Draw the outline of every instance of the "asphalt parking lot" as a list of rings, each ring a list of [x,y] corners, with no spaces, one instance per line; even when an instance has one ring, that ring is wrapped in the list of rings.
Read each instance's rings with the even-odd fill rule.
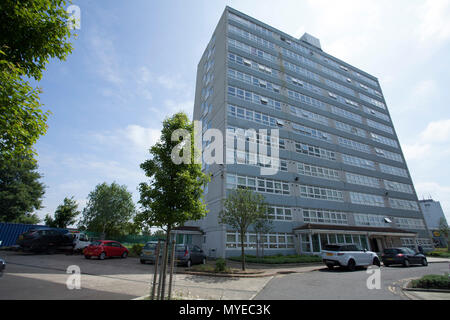
[[[114,300],[133,299],[149,294],[154,270],[153,265],[140,263],[138,258],[129,257],[125,259],[116,258],[101,260],[93,259],[87,260],[81,255],[51,254],[35,254],[7,251],[0,251],[0,256],[6,260],[7,265],[4,275],[0,279],[0,300],[15,299],[61,299]],[[248,300],[255,296],[271,278],[243,279],[197,276],[180,273],[185,267],[177,267],[174,279],[174,296],[196,299],[227,299]],[[81,289],[68,289],[66,282],[70,275],[67,271],[68,266],[79,266],[81,274],[80,281]]]

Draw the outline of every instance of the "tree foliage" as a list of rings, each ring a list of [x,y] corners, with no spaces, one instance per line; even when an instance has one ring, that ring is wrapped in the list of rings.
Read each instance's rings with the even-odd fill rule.
[[[266,213],[263,217],[258,218],[254,224],[253,225],[253,229],[257,236],[257,240],[256,255],[258,258],[259,254],[259,250],[261,247],[262,251],[261,249],[262,256],[264,256],[264,249],[265,245],[264,236],[265,235],[269,233],[273,230],[273,224],[272,219],[271,221]]]
[[[445,218],[443,217],[441,217],[439,224],[439,232],[447,238],[447,247],[449,253],[450,251],[450,228]]]
[[[244,188],[240,188],[238,189],[232,190],[224,201],[224,210],[219,213],[219,222],[230,226],[239,232],[240,236],[242,264],[242,270],[245,270],[245,254],[244,246],[246,234],[249,226],[255,223],[259,220],[265,218],[267,210],[267,206],[263,195],[256,193],[251,190]]]
[[[186,129],[191,135],[191,141],[193,141],[193,125],[189,120],[186,114],[182,113],[177,113],[172,117],[164,120],[163,127],[160,139],[150,150],[152,158],[141,164],[141,167],[150,181],[147,183],[141,183],[139,187],[140,195],[140,203],[143,209],[141,215],[141,219],[152,226],[163,228],[166,232],[170,232],[174,227],[183,225],[187,220],[197,220],[203,218],[207,213],[206,207],[202,200],[203,196],[203,191],[202,187],[207,183],[208,178],[201,170],[201,165],[193,163],[194,157],[194,147],[191,143],[191,163],[185,164],[177,164],[172,161],[172,152],[179,142],[171,139],[173,132],[178,129]]]
[[[46,225],[50,227],[59,228],[65,228],[76,223],[76,217],[81,213],[76,209],[78,209],[78,205],[74,199],[74,197],[69,198],[65,197],[62,204],[58,206],[56,210],[53,219],[50,215],[46,215],[44,220]]]
[[[82,213],[82,217],[78,225],[83,229],[95,232],[99,232],[105,235],[121,235],[126,234],[132,219],[135,214],[135,206],[133,202],[131,193],[127,191],[126,186],[121,186],[114,182],[110,185],[103,183],[96,186],[94,191],[90,192],[88,198],[88,202]]]
[[[41,176],[37,171],[37,163],[29,156],[22,156],[19,161],[8,159],[0,158],[0,221],[5,222],[28,223],[34,224],[39,222],[39,219],[33,212],[42,208],[42,200],[45,190],[44,184],[40,182]]]
[[[20,155],[33,153],[32,147],[39,137],[46,133],[47,127],[46,123],[49,113],[43,111],[39,99],[40,89],[32,87],[28,79],[41,80],[43,71],[51,58],[63,60],[72,52],[72,46],[68,39],[72,36],[67,24],[69,16],[65,9],[66,1],[62,0],[1,0],[0,5],[0,156],[6,158],[12,158]]]

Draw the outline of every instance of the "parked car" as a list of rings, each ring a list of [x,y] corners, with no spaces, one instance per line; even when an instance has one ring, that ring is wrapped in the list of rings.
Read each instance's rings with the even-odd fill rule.
[[[381,266],[380,260],[375,252],[373,252],[360,248],[356,245],[326,245],[322,251],[322,258],[325,265],[331,270],[336,266],[345,267],[350,271],[354,271],[357,267],[362,266],[366,267],[372,265]]]
[[[6,267],[6,263],[1,257],[0,260],[0,277],[2,276],[4,271]]]
[[[85,233],[81,232],[74,232],[73,234],[72,232],[73,238],[73,245],[74,243],[73,250],[76,252],[82,253],[85,247],[86,248],[91,243],[89,240],[89,238]]]
[[[206,264],[206,255],[201,248],[195,245],[187,244],[179,244],[174,248],[176,248],[175,253],[175,261],[180,264],[186,265],[188,268],[195,264]]]
[[[382,261],[385,266],[400,264],[405,267],[409,267],[410,265],[417,264],[427,266],[428,264],[426,256],[418,252],[416,252],[408,248],[401,247],[399,248],[392,248],[384,249],[382,256]]]
[[[90,259],[92,257],[97,257],[101,260],[103,260],[107,257],[117,257],[126,258],[129,253],[128,249],[117,241],[105,240],[97,240],[99,241],[94,241],[90,243],[90,245],[83,249],[83,253],[86,259]]]
[[[156,241],[149,241],[151,242],[147,242],[143,248],[142,252],[140,256],[140,262],[143,264],[147,263],[145,262],[155,263],[156,257],[156,251],[158,242]],[[162,250],[164,243],[165,242],[161,241],[161,245],[160,252],[159,256],[162,257]]]
[[[40,229],[31,229],[24,233],[19,236],[16,243],[24,250],[53,252],[59,249],[73,249],[73,238],[70,233],[65,233],[59,230],[48,228],[44,228]]]

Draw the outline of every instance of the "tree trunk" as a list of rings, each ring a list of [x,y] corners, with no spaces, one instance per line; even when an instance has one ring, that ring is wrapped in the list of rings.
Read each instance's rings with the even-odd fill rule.
[[[163,264],[162,268],[163,268],[162,272],[163,278],[162,276],[162,280],[161,287],[162,285],[161,292],[161,300],[164,300],[165,298],[165,289],[166,277],[167,269],[168,257],[168,253],[170,237],[171,228],[169,227],[168,226],[167,231],[165,245],[164,255],[163,259]]]
[[[242,259],[241,264],[242,270],[245,271],[245,255],[244,242],[245,232],[244,235],[241,231],[241,261]]]

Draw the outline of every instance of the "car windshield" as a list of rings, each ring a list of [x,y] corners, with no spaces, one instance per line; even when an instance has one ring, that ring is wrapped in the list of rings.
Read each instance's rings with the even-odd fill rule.
[[[100,241],[94,241],[90,244],[93,246],[98,246],[102,245],[102,242]]]
[[[147,243],[144,247],[144,249],[151,250],[152,250],[156,249],[157,245],[157,243]]]
[[[186,246],[184,245],[176,245],[176,252],[184,252],[186,250]]]

